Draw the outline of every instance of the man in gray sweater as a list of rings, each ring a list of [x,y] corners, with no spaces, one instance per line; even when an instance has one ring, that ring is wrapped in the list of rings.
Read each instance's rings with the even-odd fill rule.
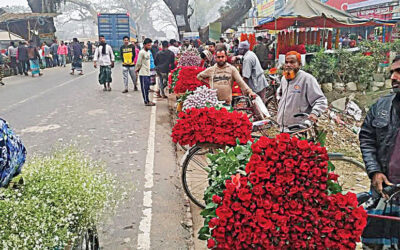
[[[324,95],[316,79],[310,74],[300,70],[301,64],[301,56],[298,52],[291,51],[286,54],[283,76],[280,89],[278,93],[279,102],[277,120],[281,130],[283,132],[287,131],[288,126],[301,123],[304,118],[302,117],[295,118],[294,115],[300,113],[305,113],[309,114],[308,120],[309,119],[314,122],[318,122],[318,118],[327,108],[327,99]]]

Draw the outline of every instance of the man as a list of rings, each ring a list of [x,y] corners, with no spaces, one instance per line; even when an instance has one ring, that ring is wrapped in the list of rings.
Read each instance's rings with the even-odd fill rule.
[[[89,61],[93,60],[93,45],[89,40],[87,43],[88,55],[88,59]]]
[[[190,40],[186,39],[185,39],[182,46],[181,51],[184,52],[192,49],[193,48],[191,44],[190,45]]]
[[[123,92],[121,93],[128,93],[128,74],[129,74],[132,80],[134,87],[134,91],[138,91],[137,84],[137,82],[135,70],[135,63],[134,61],[136,56],[135,47],[133,44],[130,44],[129,37],[124,35],[123,40],[124,44],[122,45],[120,49],[120,53],[122,61],[123,73],[123,77],[125,88]]]
[[[169,50],[173,52],[175,56],[177,56],[179,52],[178,44],[176,40],[175,39],[171,39],[170,42]]]
[[[72,47],[73,55],[71,73],[69,74],[74,75],[75,70],[78,71],[80,71],[79,75],[83,75],[82,64],[83,55],[82,51],[82,47],[79,42],[77,38],[73,38],[73,42]]]
[[[11,40],[10,45],[8,48],[8,55],[10,62],[10,66],[14,73],[14,75],[16,75],[18,74],[17,67],[17,52],[18,50],[15,45],[13,41],[12,42]]]
[[[309,119],[314,122],[318,122],[318,118],[327,108],[327,99],[324,95],[316,79],[310,74],[300,69],[301,67],[301,56],[298,52],[293,51],[286,53],[283,75],[281,82],[281,89],[278,94],[280,96],[280,100],[278,107],[277,121],[282,131],[287,131],[288,126],[300,123],[305,119],[302,117],[295,118],[294,115],[301,113],[305,113],[309,114]]]
[[[28,59],[29,57],[29,62],[31,70],[32,77],[33,77],[37,74],[42,77],[42,73],[40,71],[40,63],[39,58],[40,60],[40,55],[37,48],[32,40],[30,40],[29,43],[29,45],[27,49]]]
[[[400,55],[395,57],[391,66],[391,73],[392,87],[394,93],[380,98],[371,108],[367,114],[359,135],[360,146],[368,175],[371,180],[371,191],[373,195],[388,198],[383,192],[383,187],[395,184],[400,184],[400,138],[399,134],[400,122]],[[400,222],[387,220],[383,221],[372,218],[368,218],[368,223],[363,233],[362,241],[363,245],[363,249],[399,249],[400,231]],[[396,217],[400,217],[400,198],[398,194],[390,203],[379,203],[377,207],[371,213],[379,215],[384,215]],[[382,208],[380,204],[385,204]]]
[[[263,69],[265,70],[267,69],[268,57],[268,50],[267,46],[263,43],[263,38],[262,36],[258,36],[257,39],[257,45],[254,46],[253,51],[256,55],[260,62]]]
[[[60,66],[58,58],[58,53],[57,53],[59,45],[58,44],[57,40],[53,40],[53,43],[50,48],[52,57],[53,59],[53,64],[54,68],[56,66]]]
[[[64,43],[64,41],[61,41],[61,44],[58,49],[57,53],[59,56],[60,67],[61,66],[66,67],[66,60],[68,53],[68,48]]]
[[[240,40],[236,39],[233,41],[233,46],[231,48],[231,53],[234,55],[232,56],[237,56],[239,55],[238,51],[239,41]]]
[[[104,86],[103,91],[111,91],[111,89],[110,85],[112,81],[111,73],[111,68],[113,68],[115,59],[113,51],[110,45],[107,44],[104,36],[100,34],[99,39],[100,43],[95,52],[94,57],[94,67],[97,68],[97,63],[98,61],[100,66],[99,83]]]
[[[19,46],[18,47],[18,58],[20,70],[20,74],[24,73],[25,76],[28,76],[29,63],[28,62],[28,54],[27,47],[25,42],[20,42]]]
[[[227,63],[227,50],[223,47],[219,47],[216,53],[216,57],[217,63],[213,66],[198,74],[197,79],[205,83],[209,84],[211,89],[217,89],[218,100],[223,101],[230,106],[232,99],[232,89],[234,81],[236,81],[244,94],[251,96],[252,98],[256,98],[257,96],[245,82],[241,77],[237,69],[233,66]]]
[[[206,46],[208,46],[208,50],[214,55],[215,55],[216,48],[216,44],[214,42],[208,41],[207,43],[206,41]]]
[[[175,56],[172,51],[171,52],[168,48],[168,42],[163,40],[162,44],[163,50],[158,53],[155,59],[156,70],[159,76],[159,87],[162,98],[167,98],[164,90],[167,85],[168,81],[168,76],[169,72],[175,68]]]
[[[136,65],[136,71],[138,74],[140,79],[142,95],[144,100],[145,106],[155,106],[155,103],[151,102],[149,98],[150,80],[150,52],[152,40],[148,38],[145,38],[143,44],[143,49],[139,52],[138,59]]]
[[[243,58],[242,75],[245,81],[252,90],[260,96],[265,104],[266,88],[268,87],[268,83],[264,74],[264,72],[258,59],[254,52],[250,51],[250,44],[246,41],[240,43],[238,48],[239,50],[239,54],[244,56]]]
[[[52,62],[50,54],[50,48],[45,41],[44,44],[43,48],[45,60],[46,66],[46,68],[51,68],[52,66]]]
[[[151,48],[151,52],[154,59],[155,59],[157,54],[159,51],[159,43],[157,39],[156,42],[155,40]]]
[[[3,86],[6,84],[3,82],[3,67],[4,63],[3,59],[3,56],[0,52],[0,85]]]

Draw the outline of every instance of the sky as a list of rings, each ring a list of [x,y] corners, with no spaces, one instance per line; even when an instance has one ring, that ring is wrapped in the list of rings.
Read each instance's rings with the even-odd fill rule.
[[[0,0],[0,7],[4,7],[8,5],[10,6],[21,5],[25,6],[27,7],[28,5],[27,0]]]

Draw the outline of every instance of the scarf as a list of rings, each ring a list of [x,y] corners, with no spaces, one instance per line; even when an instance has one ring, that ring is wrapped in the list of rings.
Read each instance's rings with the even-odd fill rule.
[[[102,47],[102,54],[105,55],[106,53],[106,47],[107,43],[100,43],[100,44]]]

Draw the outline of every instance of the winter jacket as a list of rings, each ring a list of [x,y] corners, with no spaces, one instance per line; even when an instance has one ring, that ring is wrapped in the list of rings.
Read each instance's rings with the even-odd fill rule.
[[[18,60],[23,61],[27,61],[28,59],[28,53],[27,46],[25,45],[19,45],[18,48]]]
[[[390,94],[379,99],[371,108],[367,114],[359,135],[360,145],[367,172],[371,179],[375,173],[380,172],[388,176],[388,167],[395,143],[398,130],[400,127],[400,120],[399,116],[400,112],[400,95],[396,98],[396,94]]]
[[[302,70],[300,70],[294,79],[288,82],[285,77],[282,78],[280,90],[278,94],[281,98],[278,107],[277,121],[281,129],[285,130],[291,125],[301,123],[304,118],[300,117],[296,118],[293,116],[300,113],[316,114],[314,115],[319,116],[327,109],[327,99],[324,95],[316,79],[310,74]]]
[[[60,55],[67,55],[68,53],[68,47],[65,45],[61,45],[58,47],[57,54]]]
[[[124,45],[122,45],[120,49],[120,53],[122,61],[123,66],[128,67],[136,66],[135,65],[135,56],[136,58],[135,46],[131,44],[130,44],[126,46]]]

